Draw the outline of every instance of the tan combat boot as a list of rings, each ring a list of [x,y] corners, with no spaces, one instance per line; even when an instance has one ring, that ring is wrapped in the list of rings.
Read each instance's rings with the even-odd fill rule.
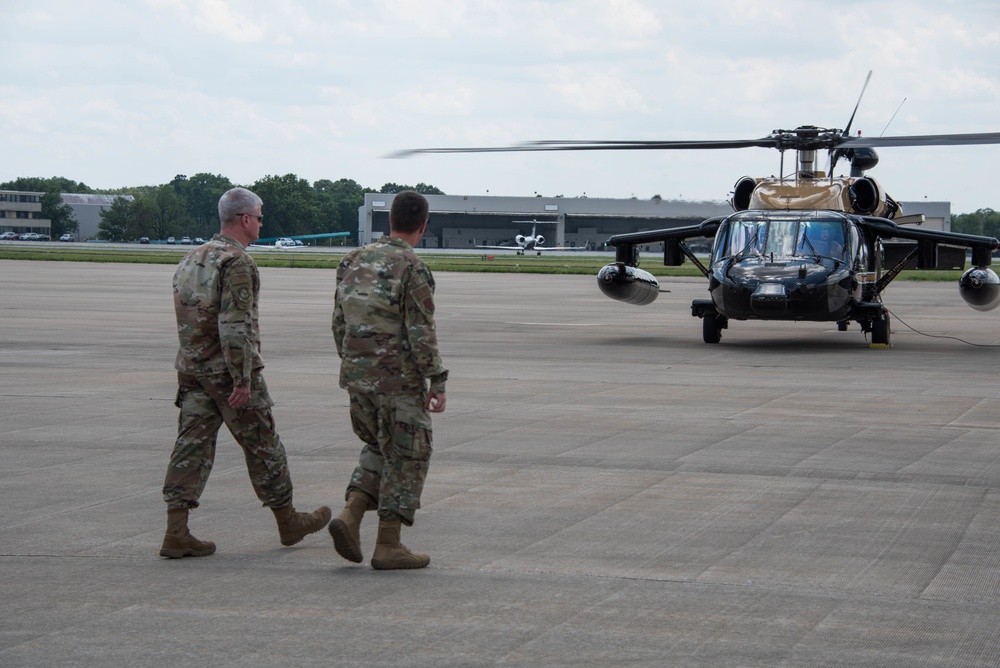
[[[363,562],[359,529],[365,511],[377,509],[377,505],[366,493],[353,489],[348,493],[346,505],[337,517],[330,522],[328,529],[333,539],[335,549],[339,555],[351,562],[358,563]]]
[[[277,522],[281,545],[290,546],[296,544],[309,534],[319,531],[325,527],[330,520],[332,512],[328,506],[322,506],[311,513],[296,512],[294,506],[290,505],[283,508],[272,508]]]
[[[404,569],[416,569],[426,567],[430,562],[429,556],[425,554],[412,552],[400,543],[401,520],[397,519],[390,522],[380,518],[377,541],[371,563],[372,568],[379,570]]]
[[[213,554],[217,549],[213,542],[198,540],[190,534],[187,524],[189,510],[183,509],[168,509],[167,516],[167,528],[160,552],[160,557],[173,558],[181,558],[187,556],[207,556]]]

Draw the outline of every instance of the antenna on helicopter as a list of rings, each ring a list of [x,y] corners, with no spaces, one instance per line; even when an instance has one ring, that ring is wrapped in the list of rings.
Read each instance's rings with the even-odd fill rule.
[[[905,102],[907,98],[905,96],[903,100],[897,108],[897,109],[887,123],[882,132],[879,136],[883,136],[885,132],[888,128],[891,123],[894,119]]]

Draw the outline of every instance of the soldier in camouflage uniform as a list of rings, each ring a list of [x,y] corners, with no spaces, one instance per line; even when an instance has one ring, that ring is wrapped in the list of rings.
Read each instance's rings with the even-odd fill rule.
[[[337,553],[356,564],[362,561],[359,530],[364,511],[378,509],[379,529],[371,564],[376,569],[422,568],[430,564],[428,555],[412,552],[400,543],[400,525],[413,526],[432,451],[431,413],[444,412],[446,403],[445,384],[448,373],[443,367],[438,351],[434,318],[434,280],[430,270],[413,250],[425,231],[428,218],[428,200],[414,191],[404,191],[395,196],[390,213],[390,235],[346,255],[338,267],[332,330],[341,362],[340,385],[349,391],[351,426],[364,443],[359,462],[347,487],[345,509],[328,525]]]
[[[187,527],[189,510],[197,507],[213,464],[218,431],[224,422],[243,451],[251,481],[258,498],[275,513],[282,545],[292,545],[327,525],[332,513],[326,505],[311,513],[297,513],[292,505],[292,487],[285,450],[275,429],[271,411],[273,404],[263,378],[258,319],[259,274],[254,260],[243,250],[260,236],[262,200],[248,189],[234,188],[225,193],[219,201],[220,233],[191,252],[180,262],[173,279],[175,309],[180,345],[175,364],[179,386],[175,403],[180,409],[178,432],[162,491],[168,508],[168,525],[160,553],[164,557],[205,556],[215,553],[215,543],[194,539]]]

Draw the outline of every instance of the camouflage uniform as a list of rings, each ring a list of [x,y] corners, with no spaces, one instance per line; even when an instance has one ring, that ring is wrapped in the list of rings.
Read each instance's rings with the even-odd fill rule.
[[[349,391],[352,428],[365,444],[346,491],[361,490],[378,503],[380,518],[391,520],[398,518],[410,527],[418,507],[432,449],[431,417],[424,405],[428,390],[443,395],[448,373],[443,367],[438,351],[434,318],[434,280],[430,270],[405,240],[387,237],[347,254],[338,267],[332,330],[341,362],[340,385]]]
[[[178,374],[178,390],[175,404],[180,408],[178,433],[162,492],[169,509],[196,508],[213,465],[218,430],[224,422],[243,450],[251,481],[258,498],[269,508],[284,508],[292,503],[292,486],[284,448],[276,431],[270,409],[273,405],[261,372],[264,365],[260,353],[258,317],[259,274],[256,265],[238,241],[217,233],[213,239],[190,252],[179,264],[173,279],[174,299],[180,345],[175,364]],[[251,388],[250,400],[237,410],[229,406],[228,399],[235,386]]]

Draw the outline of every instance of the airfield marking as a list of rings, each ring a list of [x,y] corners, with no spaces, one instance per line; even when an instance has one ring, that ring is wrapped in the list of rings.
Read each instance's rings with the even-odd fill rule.
[[[609,326],[609,323],[557,323],[535,322],[528,322],[508,321],[504,324],[520,325],[541,326],[566,327],[578,327]]]

